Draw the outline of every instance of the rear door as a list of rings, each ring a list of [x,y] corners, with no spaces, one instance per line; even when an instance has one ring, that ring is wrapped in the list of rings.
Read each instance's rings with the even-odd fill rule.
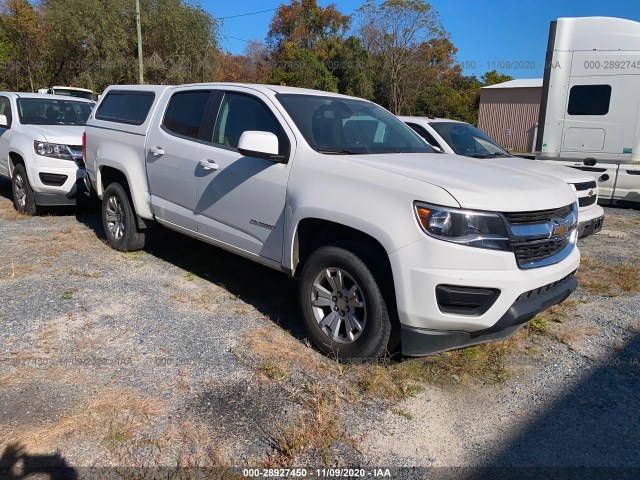
[[[208,125],[211,136],[208,143],[199,146],[197,155],[202,164],[209,163],[211,168],[202,167],[197,173],[196,210],[198,214],[198,232],[222,242],[275,261],[281,261],[285,215],[286,189],[290,168],[289,160],[292,156],[295,137],[269,99],[259,93],[245,90],[226,90],[221,92]],[[271,132],[278,135],[281,159],[275,160],[246,156],[238,152],[237,145],[242,133],[249,130]]]
[[[160,219],[191,231],[197,231],[196,204],[197,176],[200,172],[197,153],[202,141],[200,128],[213,95],[212,88],[189,87],[174,91],[161,101],[148,135],[145,151],[148,179],[153,213]]]
[[[8,177],[9,175],[8,161],[9,157],[9,147],[13,133],[12,129],[11,129],[13,117],[10,99],[5,96],[0,96],[0,115],[4,115],[7,117],[8,125],[7,127],[0,127],[0,175]]]

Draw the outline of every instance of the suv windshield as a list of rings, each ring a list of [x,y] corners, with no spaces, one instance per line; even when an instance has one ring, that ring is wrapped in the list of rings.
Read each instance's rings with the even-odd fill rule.
[[[396,117],[382,108],[370,102],[337,97],[293,94],[278,94],[277,98],[291,117],[309,145],[318,152],[329,154],[361,154],[406,153],[415,152],[430,153],[434,150],[428,145],[412,130]]]
[[[89,100],[95,100],[94,93],[80,90],[68,89],[61,89],[57,88],[53,90],[53,94],[57,95],[81,98]]]
[[[507,157],[512,156],[482,132],[470,124],[454,122],[433,122],[429,124],[447,143],[454,151],[457,155],[469,156],[478,158],[499,157]]]
[[[18,112],[21,124],[43,125],[85,125],[88,118],[95,104],[92,103],[68,100],[64,100],[32,98],[22,98],[18,100]]]

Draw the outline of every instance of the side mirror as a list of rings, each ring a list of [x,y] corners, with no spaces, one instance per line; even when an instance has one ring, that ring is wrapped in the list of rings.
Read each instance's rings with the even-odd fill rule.
[[[242,154],[248,156],[252,156],[261,158],[274,159],[273,157],[277,157],[279,152],[279,142],[277,136],[271,132],[259,131],[244,131],[241,136],[238,143],[238,151]]]
[[[595,166],[597,162],[595,158],[586,158],[585,160],[584,158],[583,164],[586,166]]]
[[[0,115],[0,127],[8,128],[8,120],[6,115]]]

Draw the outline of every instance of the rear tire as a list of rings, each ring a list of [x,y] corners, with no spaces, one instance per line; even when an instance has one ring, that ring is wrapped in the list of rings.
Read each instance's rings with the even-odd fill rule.
[[[104,230],[109,243],[114,249],[125,252],[141,250],[145,246],[146,236],[144,231],[139,230],[137,223],[137,219],[126,187],[117,182],[110,183],[104,193],[102,203],[102,218]]]
[[[378,360],[387,350],[392,327],[384,297],[372,273],[363,260],[349,250],[336,246],[322,246],[312,253],[301,272],[300,285],[300,299],[303,318],[310,337],[316,346],[324,353],[346,362],[368,362]]]
[[[28,215],[36,215],[38,212],[38,207],[35,201],[35,195],[30,185],[24,165],[18,163],[13,170],[12,179],[12,185],[13,201],[15,209],[19,212]]]

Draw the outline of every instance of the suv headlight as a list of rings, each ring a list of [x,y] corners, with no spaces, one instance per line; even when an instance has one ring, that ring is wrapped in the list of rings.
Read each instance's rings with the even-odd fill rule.
[[[54,144],[50,143],[35,141],[34,144],[34,149],[37,154],[42,156],[60,159],[69,160],[73,160],[70,149],[67,145]]]
[[[474,247],[509,251],[510,247],[508,231],[502,217],[495,213],[477,211],[435,206],[419,203],[415,203],[414,207],[418,221],[424,232],[430,236],[441,240]]]

